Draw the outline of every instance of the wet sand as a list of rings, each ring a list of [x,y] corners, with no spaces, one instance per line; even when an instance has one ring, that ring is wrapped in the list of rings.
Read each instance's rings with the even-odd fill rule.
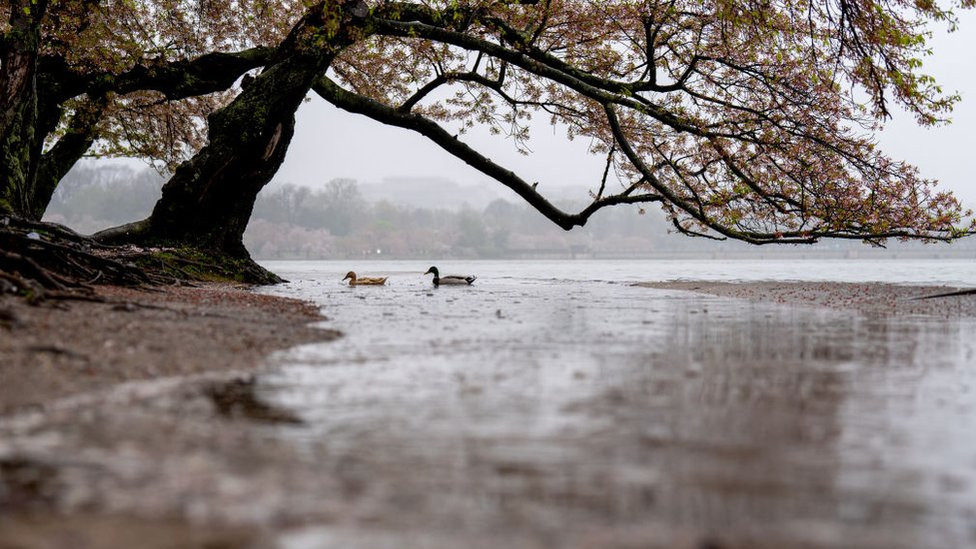
[[[173,387],[185,379],[242,380],[266,367],[268,355],[303,343],[333,339],[339,334],[310,326],[321,318],[317,307],[305,302],[256,294],[242,287],[215,284],[144,291],[113,287],[99,287],[97,296],[107,302],[71,301],[32,306],[17,298],[0,295],[0,421],[35,418],[40,421],[86,409],[86,403],[106,403],[120,388],[173,380]],[[258,547],[262,545],[262,533],[250,525],[196,524],[161,513],[151,517],[117,513],[58,512],[56,502],[60,482],[58,466],[28,458],[0,456],[0,547],[39,549],[70,547],[112,548],[117,547],[171,548],[184,547]],[[245,392],[212,391],[216,408],[230,414],[265,414],[269,412],[248,400]],[[145,446],[163,450],[173,443],[169,433],[163,430],[144,434],[154,442]],[[116,411],[125,416],[127,401],[119,400]],[[61,455],[59,460],[70,461],[73,456]],[[246,380],[230,386],[247,386]]]
[[[41,408],[55,400],[108,388],[121,382],[197,374],[235,371],[252,372],[269,353],[307,342],[328,340],[336,334],[308,326],[311,322],[321,319],[316,306],[297,300],[274,298],[250,292],[245,288],[226,285],[205,285],[197,287],[173,287],[149,292],[115,287],[99,287],[97,295],[107,302],[65,301],[33,306],[10,296],[0,296],[0,414]]]
[[[913,286],[877,283],[815,282],[743,282],[739,283],[700,281],[640,282],[636,286],[659,289],[687,291],[759,302],[816,307],[884,314],[940,316],[946,318],[976,318],[976,294],[929,297],[968,289],[942,286]]]

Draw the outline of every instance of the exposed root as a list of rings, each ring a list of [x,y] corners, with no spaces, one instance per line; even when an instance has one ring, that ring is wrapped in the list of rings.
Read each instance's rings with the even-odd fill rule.
[[[177,279],[165,273],[148,271],[134,263],[115,256],[115,249],[97,243],[64,227],[23,220],[11,217],[0,217],[0,290],[6,293],[18,293],[34,303],[48,299],[79,299],[83,296],[94,298],[93,284],[109,284],[132,287],[177,283]]]
[[[248,257],[240,257],[188,247],[142,246],[130,244],[109,246],[57,224],[47,224],[10,217],[0,217],[0,293],[14,293],[25,296],[30,302],[97,299],[93,285],[114,285],[149,289],[155,286],[191,284],[195,281],[234,281],[244,283],[266,284],[281,282],[280,278],[259,266]]]
[[[163,246],[141,247],[131,245],[126,247],[117,249],[115,257],[156,272],[162,273],[182,281],[229,281],[250,284],[272,284],[282,282],[281,278],[260,266],[248,257],[238,257],[218,252],[189,247],[169,247]]]

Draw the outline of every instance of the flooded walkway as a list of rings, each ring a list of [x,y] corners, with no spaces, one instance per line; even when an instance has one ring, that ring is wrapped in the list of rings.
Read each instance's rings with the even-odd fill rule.
[[[274,357],[276,368],[252,381],[175,380],[170,386],[141,387],[18,424],[0,424],[0,449],[31,457],[19,467],[50,467],[60,508],[179,517],[200,522],[256,525],[280,548],[649,548],[880,548],[959,547],[976,545],[976,322],[970,319],[885,316],[791,306],[766,305],[682,292],[636,288],[621,280],[585,280],[489,269],[470,287],[432,289],[418,263],[390,273],[389,287],[347,288],[337,284],[348,266],[324,264],[310,271],[281,273],[296,282],[270,291],[317,301],[344,338],[332,343],[308,345]]]

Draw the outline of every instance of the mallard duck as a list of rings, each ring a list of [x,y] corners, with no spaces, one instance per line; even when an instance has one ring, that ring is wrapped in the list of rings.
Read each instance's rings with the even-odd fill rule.
[[[343,279],[344,280],[349,279],[349,286],[362,285],[384,285],[388,277],[357,277],[355,272],[349,271]]]
[[[465,284],[470,285],[476,280],[476,276],[464,275],[454,275],[440,276],[438,270],[435,266],[431,266],[425,274],[433,274],[433,283],[435,286],[444,285],[460,285]]]

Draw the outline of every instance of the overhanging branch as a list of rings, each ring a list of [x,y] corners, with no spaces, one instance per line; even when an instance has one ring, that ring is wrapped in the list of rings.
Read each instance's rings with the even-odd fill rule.
[[[592,214],[605,207],[621,204],[633,204],[663,201],[663,197],[657,194],[631,195],[632,191],[597,199],[579,213],[571,214],[561,210],[536,191],[534,187],[513,172],[499,165],[461,141],[434,121],[414,113],[407,113],[344,89],[326,76],[320,76],[315,83],[312,89],[327,101],[347,111],[367,116],[385,124],[412,130],[423,135],[451,154],[488,176],[508,187],[546,217],[565,230],[584,225]]]
[[[63,58],[55,56],[44,57],[40,61],[40,77],[58,85],[58,94],[48,99],[60,102],[85,93],[95,96],[110,92],[122,95],[137,91],[158,91],[171,100],[213,93],[229,89],[238,78],[248,71],[265,65],[271,58],[273,50],[265,47],[257,47],[237,52],[214,52],[192,59],[137,65],[120,74],[107,73],[81,73],[66,64]]]

